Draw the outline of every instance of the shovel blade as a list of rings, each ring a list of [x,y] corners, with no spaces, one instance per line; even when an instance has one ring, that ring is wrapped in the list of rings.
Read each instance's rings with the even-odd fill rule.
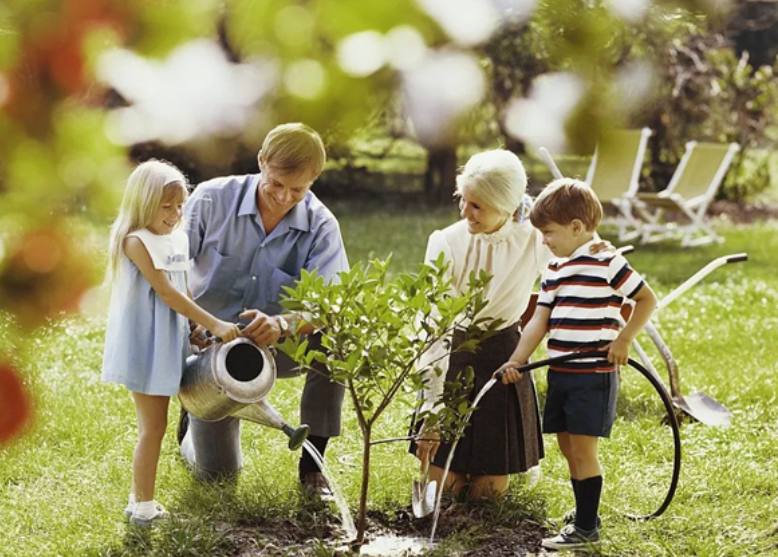
[[[673,401],[674,405],[693,418],[706,425],[727,428],[731,423],[731,414],[726,407],[708,395],[702,392],[696,392],[690,395],[686,396],[673,397]]]
[[[437,491],[437,481],[425,482],[414,481],[412,489],[412,508],[415,518],[422,518],[427,516],[433,512],[435,507],[435,499]]]

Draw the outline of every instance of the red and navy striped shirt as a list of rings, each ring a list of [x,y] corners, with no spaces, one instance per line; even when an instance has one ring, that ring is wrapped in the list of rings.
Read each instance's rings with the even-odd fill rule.
[[[618,336],[620,311],[625,297],[632,298],[644,284],[642,277],[631,268],[623,256],[609,252],[590,255],[589,248],[591,241],[578,248],[568,259],[553,259],[543,274],[538,304],[550,308],[548,354],[551,358],[573,352],[601,350]],[[553,371],[579,373],[603,373],[615,371],[615,366],[606,360],[596,358],[565,363],[549,368]]]

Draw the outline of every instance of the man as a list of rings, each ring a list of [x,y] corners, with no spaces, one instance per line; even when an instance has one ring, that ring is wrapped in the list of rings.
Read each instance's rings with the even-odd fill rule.
[[[314,130],[302,124],[286,124],[274,128],[267,136],[258,155],[260,174],[217,178],[201,184],[186,203],[185,212],[192,262],[188,283],[197,303],[219,318],[227,321],[250,320],[242,333],[261,345],[268,345],[293,332],[310,334],[314,327],[300,322],[299,315],[281,314],[280,300],[284,286],[293,286],[302,269],[315,270],[327,280],[349,268],[337,220],[309,189],[321,172],[326,158],[322,140]],[[218,422],[203,422],[189,415],[189,423],[181,443],[181,454],[203,479],[236,474],[242,467],[239,420],[230,417]],[[328,379],[324,368],[307,374],[301,400],[301,422],[310,425],[309,440],[324,454],[330,436],[339,435],[344,388]],[[303,451],[299,468],[300,481],[310,494],[322,496],[330,495],[327,481],[307,452]],[[276,357],[279,377],[295,376],[295,364],[280,352]],[[319,347],[320,338],[313,336],[310,341],[312,347]]]

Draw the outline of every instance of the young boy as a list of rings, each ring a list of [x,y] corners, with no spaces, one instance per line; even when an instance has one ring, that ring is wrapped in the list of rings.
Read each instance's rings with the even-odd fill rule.
[[[589,247],[602,216],[602,208],[596,196],[585,183],[564,177],[549,184],[537,198],[530,215],[531,222],[543,234],[543,240],[555,257],[544,272],[536,310],[509,361],[501,367],[504,384],[518,381],[522,376],[515,368],[526,363],[547,332],[549,357],[584,351],[608,351],[607,358],[577,360],[550,367],[548,374],[548,390],[543,419],[543,433],[557,433],[558,444],[568,463],[576,504],[575,518],[557,536],[542,540],[542,547],[553,549],[574,549],[599,541],[598,509],[603,481],[597,454],[598,437],[608,437],[614,420],[618,376],[615,372],[618,366],[627,363],[630,343],[648,320],[657,302],[653,292],[621,255],[608,252],[590,255]],[[620,309],[626,296],[635,302],[631,318],[622,330],[618,332]]]

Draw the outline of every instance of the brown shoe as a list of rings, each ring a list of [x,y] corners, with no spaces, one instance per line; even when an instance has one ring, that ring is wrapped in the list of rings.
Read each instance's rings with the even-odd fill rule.
[[[189,415],[187,411],[182,406],[180,412],[177,428],[177,440],[180,447],[186,434],[188,429],[189,423]]]
[[[314,498],[318,498],[322,500],[332,500],[334,496],[326,477],[320,472],[310,472],[305,475],[302,481],[303,487],[310,497]]]

